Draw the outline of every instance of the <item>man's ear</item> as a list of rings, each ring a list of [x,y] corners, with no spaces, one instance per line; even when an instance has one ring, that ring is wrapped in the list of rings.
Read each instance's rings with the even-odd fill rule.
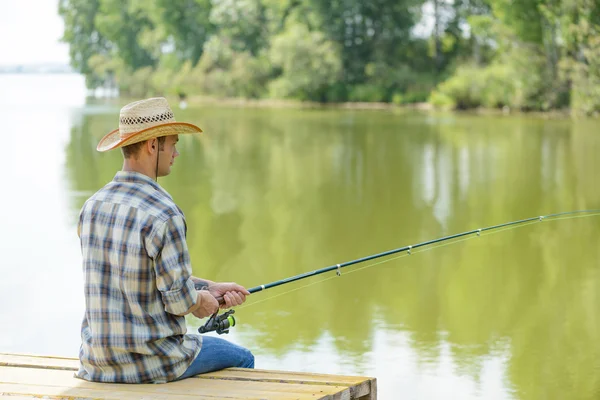
[[[155,152],[158,145],[157,140],[156,138],[152,138],[147,141],[147,149],[150,154],[152,154]]]

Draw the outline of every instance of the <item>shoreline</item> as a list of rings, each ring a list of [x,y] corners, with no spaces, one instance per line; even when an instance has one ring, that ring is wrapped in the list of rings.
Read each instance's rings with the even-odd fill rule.
[[[463,110],[457,109],[439,109],[426,102],[396,105],[392,103],[376,102],[354,102],[322,103],[318,102],[280,99],[255,99],[233,98],[219,98],[207,96],[190,96],[186,101],[188,105],[217,105],[252,108],[325,109],[356,110],[380,110],[403,111],[436,112],[453,113],[459,115],[492,116],[526,116],[550,119],[576,119],[569,109],[544,111],[525,111],[501,109],[479,108]],[[178,104],[179,100],[173,96],[167,96],[172,104]],[[594,117],[578,117],[585,119],[594,119]]]
[[[234,98],[222,98],[198,95],[188,97],[185,101],[186,107],[202,105],[225,106],[229,107],[250,108],[295,109],[322,109],[367,111],[371,110],[396,111],[413,111],[427,113],[451,113],[456,115],[473,116],[518,117],[527,117],[547,119],[590,119],[594,120],[598,117],[590,116],[577,116],[571,113],[570,109],[544,111],[526,111],[503,109],[478,108],[465,110],[457,109],[439,109],[426,102],[397,105],[392,103],[376,102],[353,102],[323,103],[311,101],[305,101],[281,99],[256,99]],[[91,97],[97,100],[110,100],[125,104],[138,99],[127,96],[108,98],[107,97]],[[181,102],[177,96],[169,95],[161,95],[167,98],[171,105],[180,107]],[[161,96],[160,93],[153,96]]]

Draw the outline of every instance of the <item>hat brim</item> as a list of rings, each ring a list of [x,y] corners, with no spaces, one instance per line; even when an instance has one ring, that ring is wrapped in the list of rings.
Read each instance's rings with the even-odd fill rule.
[[[137,132],[132,133],[127,136],[122,138],[120,135],[119,129],[114,130],[103,137],[97,145],[97,150],[102,152],[118,148],[143,141],[153,138],[171,135],[199,133],[203,131],[200,128],[190,123],[178,122],[169,123],[153,126]]]

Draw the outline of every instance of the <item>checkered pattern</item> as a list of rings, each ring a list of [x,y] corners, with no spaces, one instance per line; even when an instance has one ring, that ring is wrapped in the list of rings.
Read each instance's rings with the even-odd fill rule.
[[[201,350],[201,338],[196,335],[186,335],[186,325],[184,316],[177,316],[195,304],[197,295],[191,277],[192,271],[186,241],[186,224],[182,211],[177,207],[168,193],[147,176],[138,173],[119,171],[112,181],[86,201],[80,213],[79,228],[82,254],[86,308],[81,331],[80,367],[76,376],[90,381],[136,383],[161,383],[170,381],[182,375]]]

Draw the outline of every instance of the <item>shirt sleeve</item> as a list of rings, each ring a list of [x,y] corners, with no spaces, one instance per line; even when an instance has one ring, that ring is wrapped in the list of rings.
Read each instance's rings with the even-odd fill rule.
[[[155,235],[155,242],[159,250],[154,263],[157,287],[161,293],[165,311],[172,314],[181,315],[197,302],[197,293],[191,278],[192,274],[191,264],[186,241],[185,223],[182,216],[175,216],[168,219]]]

